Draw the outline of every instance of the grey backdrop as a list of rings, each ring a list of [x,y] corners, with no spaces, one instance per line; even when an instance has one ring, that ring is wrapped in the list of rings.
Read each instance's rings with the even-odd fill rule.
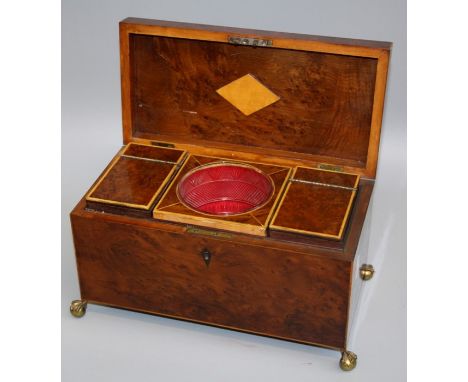
[[[247,381],[401,381],[406,379],[406,2],[401,0],[251,1],[184,1],[180,0],[164,1],[69,0],[62,2],[62,311],[62,370],[64,382],[79,381]],[[79,320],[72,318],[68,312],[69,302],[79,295],[68,214],[122,144],[118,39],[118,21],[129,16],[312,34],[392,41],[394,45],[391,60],[376,186],[374,190],[370,244],[371,260],[377,268],[377,274],[368,286],[353,349],[359,356],[358,366],[351,374],[339,371],[337,352],[125,311],[89,305],[87,316]]]

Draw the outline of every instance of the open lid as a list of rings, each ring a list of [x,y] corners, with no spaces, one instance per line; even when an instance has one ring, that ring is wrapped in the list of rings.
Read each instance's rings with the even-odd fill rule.
[[[143,140],[173,143],[177,146],[192,145],[262,154],[293,159],[318,167],[331,166],[375,179],[389,55],[392,43],[302,35],[152,20],[130,18],[120,22],[121,68],[124,142]]]

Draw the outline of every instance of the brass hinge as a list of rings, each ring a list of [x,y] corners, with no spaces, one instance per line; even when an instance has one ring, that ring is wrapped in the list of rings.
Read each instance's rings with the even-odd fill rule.
[[[230,36],[227,41],[231,44],[238,45],[253,46],[268,47],[273,45],[273,44],[272,40],[268,40],[252,38],[236,37]]]
[[[150,143],[154,146],[170,148],[174,148],[175,146],[174,144],[170,143],[154,141],[153,141]]]
[[[330,171],[339,172],[344,172],[343,167],[335,165],[326,164],[320,163],[322,164],[318,164],[317,168]]]

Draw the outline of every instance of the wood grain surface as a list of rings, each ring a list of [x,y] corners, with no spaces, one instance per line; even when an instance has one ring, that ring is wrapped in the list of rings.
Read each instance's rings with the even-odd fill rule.
[[[320,163],[342,164],[349,170],[374,179],[376,170],[390,47],[391,43],[258,31],[140,19],[128,19],[120,24],[121,42],[122,100],[125,143],[134,140],[171,142],[184,149],[188,145],[254,152],[302,160],[305,165]],[[217,94],[216,90],[250,73],[282,99],[247,117]],[[244,37],[272,38],[272,47],[264,48],[226,44],[231,33]]]
[[[299,167],[295,171],[290,182],[281,200],[278,204],[276,211],[270,225],[270,230],[283,231],[288,231],[304,235],[319,236],[337,240],[341,240],[345,232],[346,226],[358,188],[359,176],[353,174],[349,174]]]
[[[303,342],[338,348],[345,347],[351,262],[324,258],[275,249],[264,248],[209,238],[173,233],[86,217],[72,216],[72,220],[82,298],[90,301],[181,318]],[[210,265],[206,265],[200,254],[206,248],[212,255]]]
[[[154,135],[155,140],[175,141],[183,139],[202,145],[206,142],[228,143],[343,158],[366,164],[369,141],[377,59],[350,57],[264,48],[258,48],[207,42],[138,35],[132,36],[130,41],[133,51],[133,135],[137,136],[141,133]],[[251,74],[281,99],[248,117],[220,96],[216,90],[247,74]]]
[[[124,213],[127,207],[130,214],[148,215],[151,208],[165,188],[166,184],[171,180],[173,175],[179,167],[185,156],[185,152],[181,150],[156,147],[131,143],[121,150],[102,173],[87,195],[88,208],[103,211],[119,213]]]

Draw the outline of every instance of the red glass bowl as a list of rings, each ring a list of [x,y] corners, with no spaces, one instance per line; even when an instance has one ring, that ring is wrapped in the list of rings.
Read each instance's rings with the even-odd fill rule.
[[[218,216],[238,215],[255,210],[265,205],[273,195],[274,189],[274,184],[271,178],[255,167],[246,164],[218,163],[198,167],[187,173],[177,185],[177,195],[182,204],[191,209],[204,214]]]

